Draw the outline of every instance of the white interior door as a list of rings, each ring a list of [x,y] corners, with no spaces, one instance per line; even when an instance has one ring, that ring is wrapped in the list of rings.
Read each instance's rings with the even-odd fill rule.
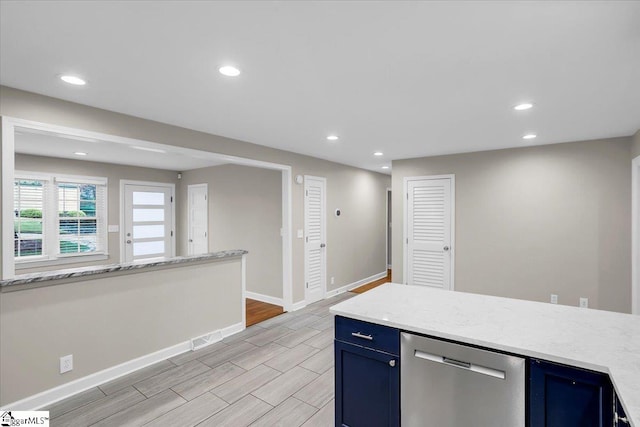
[[[407,184],[407,234],[406,238],[407,252],[407,266],[406,283],[412,285],[420,285],[434,287],[449,290],[453,288],[452,277],[452,213],[452,178],[439,178],[435,179],[408,179]]]
[[[203,254],[208,252],[208,188],[207,184],[188,185],[188,254],[191,255]]]
[[[305,176],[304,196],[305,240],[305,280],[306,284],[305,295],[306,303],[310,304],[324,298],[326,290],[326,178]]]
[[[139,185],[135,184],[125,184],[123,189],[124,199],[124,210],[123,214],[124,223],[122,232],[124,240],[124,260],[128,262],[143,259],[174,256],[173,233],[173,186],[160,184]]]

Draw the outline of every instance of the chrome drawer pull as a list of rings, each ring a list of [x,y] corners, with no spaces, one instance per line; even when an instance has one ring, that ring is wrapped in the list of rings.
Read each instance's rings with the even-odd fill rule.
[[[352,332],[351,335],[355,337],[365,339],[370,341],[374,340],[373,339],[372,335],[365,335],[360,332]]]

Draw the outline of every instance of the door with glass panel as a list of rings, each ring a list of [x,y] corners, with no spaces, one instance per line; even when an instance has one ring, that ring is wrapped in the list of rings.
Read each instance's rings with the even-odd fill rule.
[[[124,184],[124,224],[122,232],[124,240],[124,260],[128,262],[150,258],[173,257],[173,195],[174,189],[173,185],[163,184],[146,185]]]

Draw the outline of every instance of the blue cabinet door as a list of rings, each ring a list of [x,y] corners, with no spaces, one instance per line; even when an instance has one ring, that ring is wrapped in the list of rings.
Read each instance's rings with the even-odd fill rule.
[[[399,357],[390,354],[335,340],[335,378],[336,426],[357,427],[399,427],[400,414],[399,387]]]
[[[530,427],[611,427],[613,423],[613,401],[612,388],[607,375],[568,366],[532,359],[530,363]]]

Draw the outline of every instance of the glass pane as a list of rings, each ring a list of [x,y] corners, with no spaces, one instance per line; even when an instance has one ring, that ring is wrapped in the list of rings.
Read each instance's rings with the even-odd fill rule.
[[[75,253],[79,252],[79,243],[75,236],[73,236],[69,238],[71,240],[67,240],[66,236],[64,240],[60,240],[59,244],[60,248],[60,253],[62,254]]]
[[[80,223],[79,230],[79,231],[81,235],[95,234],[97,233],[97,227],[96,220],[94,219],[82,219],[78,222]]]
[[[136,222],[159,221],[164,221],[164,209],[147,209],[141,208],[143,209],[133,209],[133,221]]]
[[[16,242],[16,247],[14,250],[14,254],[16,248],[19,252],[19,256],[31,256],[42,255],[42,239],[21,239]]]
[[[92,252],[96,251],[96,236],[95,235],[91,236],[66,236],[62,237],[59,243],[60,251],[61,254],[77,253]]]
[[[164,229],[165,229],[164,225],[138,225],[133,227],[133,235],[134,239],[147,238],[164,238],[165,234]]]
[[[133,242],[133,255],[138,256],[156,254],[160,255],[164,254],[164,240],[159,241],[145,242]]]
[[[95,201],[96,199],[96,193],[97,193],[96,189],[96,185],[87,184],[83,184],[81,185],[80,186],[80,200],[85,201]]]
[[[160,205],[160,206],[164,205],[164,192],[133,192],[133,204],[136,205]]]
[[[58,209],[60,217],[73,217],[84,216],[80,213],[79,202],[79,186],[76,184],[58,183]]]
[[[68,234],[72,234],[76,235],[80,233],[79,226],[79,221],[76,219],[60,219],[59,226],[59,234],[63,235]]]
[[[96,202],[94,201],[82,201],[81,199],[80,204],[80,209],[86,216],[91,217],[95,217],[96,215]]]

